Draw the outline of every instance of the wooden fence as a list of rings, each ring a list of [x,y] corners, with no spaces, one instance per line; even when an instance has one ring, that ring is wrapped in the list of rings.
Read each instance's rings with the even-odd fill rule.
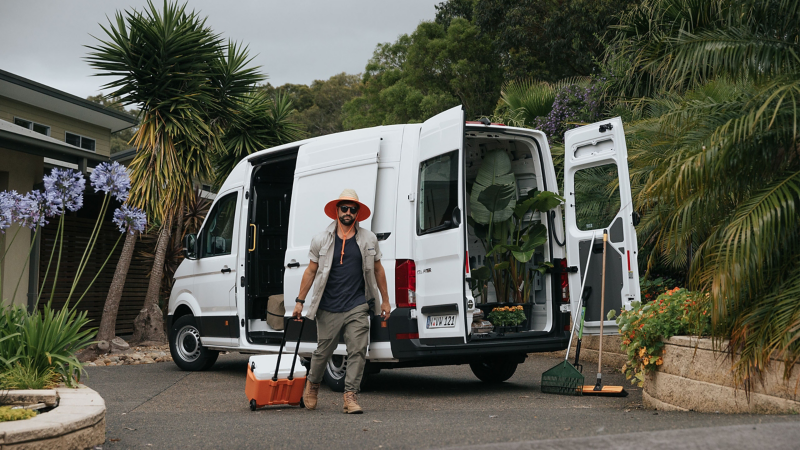
[[[105,302],[124,243],[125,237],[112,222],[107,221],[102,224],[101,231],[87,264],[70,300],[71,306],[78,302],[78,309],[88,311],[91,327],[98,327]],[[65,216],[64,235],[60,268],[55,286],[53,304],[57,309],[64,305],[76,276],[79,265],[95,225],[95,220]],[[148,286],[150,266],[142,261],[139,255],[141,244],[137,241],[123,291],[116,323],[116,335],[132,334],[133,330],[133,321],[143,305]],[[58,221],[54,220],[42,229],[41,234],[39,261],[39,288],[45,286],[39,305],[40,309],[50,297],[59,249],[55,248],[55,255],[46,281],[45,277],[53,246],[57,245],[56,236]],[[99,271],[118,239],[118,243],[104,268]],[[94,283],[87,292],[87,288],[96,276]]]

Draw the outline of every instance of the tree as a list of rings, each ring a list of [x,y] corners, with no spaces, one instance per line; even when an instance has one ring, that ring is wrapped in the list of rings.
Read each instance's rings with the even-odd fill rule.
[[[224,128],[238,112],[239,107],[254,85],[264,79],[255,69],[246,67],[250,62],[246,48],[230,42],[226,45],[220,35],[214,32],[196,12],[186,11],[186,5],[165,2],[162,11],[150,3],[141,11],[133,9],[124,13],[117,12],[114,21],[103,27],[108,39],[89,47],[92,51],[87,58],[91,66],[100,71],[98,75],[115,77],[102,87],[113,89],[110,96],[119,97],[123,105],[140,105],[141,124],[133,139],[137,153],[131,164],[131,191],[128,202],[145,210],[149,219],[161,227],[155,253],[155,259],[144,307],[135,321],[134,341],[165,341],[163,315],[159,306],[159,296],[164,260],[176,212],[189,200],[193,192],[193,181],[211,178],[211,154],[222,147],[221,136]]]
[[[361,95],[362,87],[361,76],[341,73],[331,77],[327,80],[315,80],[310,86],[291,84],[286,84],[276,88],[268,85],[262,88],[270,94],[281,94],[292,102],[292,105],[296,111],[290,118],[304,127],[309,138],[344,131],[342,106],[348,101]]]
[[[503,78],[491,48],[491,42],[480,38],[478,28],[465,18],[457,17],[449,21],[449,26],[434,22],[422,22],[411,35],[401,35],[395,43],[379,44],[366,67],[363,77],[364,95],[347,102],[344,107],[345,115],[344,126],[349,129],[389,124],[421,122],[433,115],[459,104],[464,105],[467,117],[473,118],[492,114]]]
[[[769,367],[770,357],[785,361],[786,377],[800,357],[800,333],[797,326],[800,315],[800,227],[798,220],[800,200],[800,167],[797,112],[800,87],[800,4],[797,0],[749,1],[648,0],[624,16],[607,54],[608,64],[621,76],[613,82],[613,93],[638,107],[642,120],[628,128],[633,180],[638,184],[636,200],[648,210],[642,224],[659,253],[689,267],[691,285],[712,295],[715,334],[730,339],[729,350],[740,355],[733,359],[736,378],[747,388]]]
[[[493,50],[497,53],[506,81],[521,79],[534,79],[551,82],[570,77],[591,75],[596,72],[597,61],[602,59],[605,48],[602,40],[609,26],[618,24],[619,15],[638,1],[630,0],[479,0],[473,13],[475,23],[481,31],[482,38],[493,42]]]

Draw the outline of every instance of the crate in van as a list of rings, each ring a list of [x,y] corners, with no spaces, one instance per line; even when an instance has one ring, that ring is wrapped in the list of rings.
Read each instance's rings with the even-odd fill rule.
[[[550,261],[554,266],[535,278],[529,295],[522,303],[528,319],[519,332],[500,333],[470,326],[477,311],[486,313],[506,299],[475,297],[469,285],[472,270],[486,264],[486,252],[469,223],[469,191],[488,152],[504,152],[510,161],[517,199],[532,189],[560,193],[547,137],[542,131],[465,120],[461,107],[443,112],[421,124],[383,126],[318,137],[257,152],[239,163],[224,182],[198,234],[186,236],[185,259],[176,272],[167,318],[173,360],[184,370],[201,370],[212,365],[219,351],[275,354],[283,332],[268,319],[269,299],[283,294],[286,315],[292,311],[306,265],[311,238],[331,223],[323,211],[324,204],[346,188],[354,189],[374,213],[359,225],[377,234],[393,312],[385,328],[373,317],[365,373],[394,368],[468,363],[477,377],[486,381],[506,381],[529,353],[563,350],[568,344],[570,315],[579,311],[581,279],[586,275],[586,333],[596,333],[608,309],[620,310],[639,298],[636,236],[622,120],[614,118],[568,131],[565,136],[563,204],[546,213],[525,218],[545,225],[548,241],[535,249],[528,270]],[[607,253],[606,311],[600,311],[600,254],[591,247],[592,236],[600,235],[608,228],[612,250]],[[326,367],[325,382],[334,389],[343,390],[346,349],[341,343]],[[617,182],[618,190],[604,197],[585,190],[583,180],[598,173]],[[301,337],[300,354],[307,358],[316,347],[316,326],[308,326]],[[614,321],[604,322],[606,332],[617,332]],[[593,202],[603,202],[602,207],[580,208]],[[588,257],[591,269],[583,273]]]

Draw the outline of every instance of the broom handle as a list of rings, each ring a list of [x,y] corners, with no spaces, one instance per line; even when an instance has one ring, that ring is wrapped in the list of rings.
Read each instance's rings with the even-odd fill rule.
[[[606,272],[606,250],[608,234],[606,230],[604,230],[603,239],[603,261],[602,268],[601,291],[600,328],[599,344],[598,363],[598,374],[602,373],[602,362],[603,340],[604,318],[604,300],[605,294]]]

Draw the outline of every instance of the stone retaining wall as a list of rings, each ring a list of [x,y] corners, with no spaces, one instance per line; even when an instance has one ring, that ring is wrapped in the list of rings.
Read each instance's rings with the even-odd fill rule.
[[[58,400],[58,406],[49,412],[40,414],[30,419],[0,423],[0,450],[15,449],[51,449],[56,450],[83,449],[102,444],[105,440],[105,403],[98,393],[83,385],[76,389],[63,387],[55,389]]]
[[[800,387],[800,368],[795,368],[788,382],[783,380],[783,363],[774,360],[765,376],[763,384],[756,382],[752,385],[749,402],[743,390],[734,389],[731,361],[727,354],[714,351],[711,340],[677,336],[666,341],[662,365],[659,370],[648,375],[644,383],[643,402],[646,407],[662,410],[690,410],[702,412],[779,414],[800,412],[800,403],[797,398]]]

